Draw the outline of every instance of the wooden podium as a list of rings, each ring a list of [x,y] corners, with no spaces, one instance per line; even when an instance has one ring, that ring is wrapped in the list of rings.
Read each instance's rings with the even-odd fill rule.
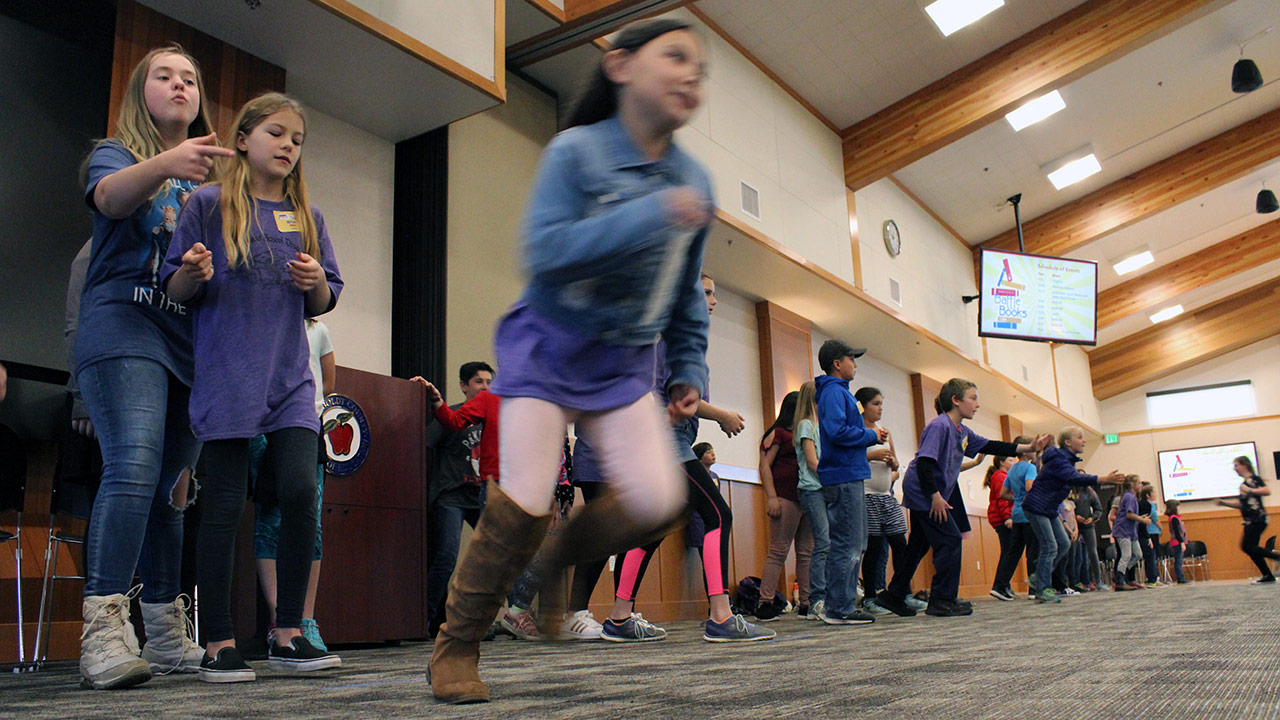
[[[322,511],[324,556],[316,606],[316,617],[327,643],[349,643],[422,638],[427,636],[426,579],[427,516],[426,507],[427,450],[425,444],[427,405],[424,389],[410,381],[338,366],[335,392],[356,402],[365,415],[369,431],[367,455],[362,465],[350,475],[326,475]]]

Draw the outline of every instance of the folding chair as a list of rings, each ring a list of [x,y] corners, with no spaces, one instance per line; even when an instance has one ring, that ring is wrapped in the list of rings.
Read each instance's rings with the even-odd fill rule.
[[[18,665],[19,671],[26,668],[22,587],[22,542],[21,533],[25,496],[25,488],[27,467],[25,447],[20,437],[6,425],[0,424],[0,512],[17,511],[13,533],[0,529],[0,544],[13,542],[16,568],[15,580],[16,590]]]

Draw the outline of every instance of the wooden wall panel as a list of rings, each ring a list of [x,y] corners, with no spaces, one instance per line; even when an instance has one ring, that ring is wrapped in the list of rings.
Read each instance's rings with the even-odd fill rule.
[[[1276,303],[1280,296],[1280,277],[1244,290],[1212,304],[1100,347],[1088,353],[1095,397],[1102,400],[1280,333],[1280,313],[1276,313]]]
[[[1006,414],[1000,416],[1001,439],[1006,442],[1012,442],[1017,437],[1023,434],[1023,425],[1022,421],[1015,417]]]
[[[762,427],[768,427],[776,418],[776,412],[786,394],[791,391],[798,390],[801,384],[814,378],[811,343],[811,324],[808,320],[769,301],[756,302],[757,325],[760,360],[762,406],[764,414]]]
[[[993,121],[1032,98],[1065,84],[1185,23],[1215,0],[1090,0],[843,131],[846,185],[855,191],[893,173]]]
[[[913,373],[910,378],[916,434],[917,440],[922,436],[924,428],[937,414],[933,403],[942,390],[942,383],[919,373]]]
[[[121,99],[133,68],[151,49],[176,42],[182,45],[199,62],[205,89],[204,100],[220,137],[225,145],[236,112],[246,101],[263,92],[285,90],[285,70],[131,0],[118,0],[117,21],[108,124],[108,134],[113,133]]]
[[[1280,109],[1275,109],[1053,210],[1023,223],[1026,253],[1063,256],[1107,234],[1121,229],[1246,175],[1255,168],[1280,157]],[[1017,228],[998,235],[975,248],[975,255],[982,248],[1018,250]]]
[[[1098,293],[1097,304],[1097,320],[1099,329],[1138,312],[1158,309],[1160,305],[1188,291],[1230,278],[1237,274],[1280,258],[1280,218],[1246,231],[1210,247],[1161,266]]]

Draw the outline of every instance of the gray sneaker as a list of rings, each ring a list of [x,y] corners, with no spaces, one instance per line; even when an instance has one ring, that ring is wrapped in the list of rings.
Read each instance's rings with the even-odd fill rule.
[[[718,623],[708,619],[705,623],[704,640],[711,642],[743,642],[769,640],[776,637],[776,631],[748,622],[742,615],[738,614]]]
[[[628,619],[622,622],[618,622],[610,618],[603,621],[600,638],[604,640],[614,642],[640,642],[659,641],[665,639],[667,635],[665,630],[647,621],[638,613],[632,613]]]
[[[893,614],[892,611],[879,605],[874,598],[867,598],[862,602],[862,607],[865,612],[873,616],[881,616],[891,614]]]
[[[904,603],[907,607],[918,611],[927,609],[927,602],[913,596],[909,596],[904,599]]]
[[[848,613],[843,615],[832,612],[828,612],[823,619],[826,624],[837,625],[863,625],[873,623],[875,618],[870,614],[856,608]]]
[[[810,611],[806,619],[821,621],[825,613],[825,600],[820,600],[813,603],[810,608]]]

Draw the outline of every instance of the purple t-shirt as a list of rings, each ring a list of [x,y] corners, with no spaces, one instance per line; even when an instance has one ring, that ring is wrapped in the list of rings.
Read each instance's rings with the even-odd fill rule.
[[[965,456],[973,457],[980,453],[989,441],[963,424],[957,425],[952,423],[949,416],[945,413],[937,416],[927,424],[923,432],[917,453],[909,465],[903,481],[904,506],[910,509],[928,511],[931,506],[931,499],[925,496],[921,490],[916,466],[920,457],[932,458],[937,463],[938,475],[935,479],[938,490],[944,499],[950,498],[957,485],[961,465]]]
[[[1138,538],[1137,521],[1129,519],[1127,513],[1138,514],[1138,501],[1132,491],[1123,495],[1116,513],[1116,518],[1112,528],[1112,538],[1125,538],[1136,541]]]
[[[529,397],[541,399],[560,406],[587,412],[605,411],[629,405],[652,391],[663,366],[657,344],[642,346],[607,345],[598,339],[575,331],[541,315],[521,300],[500,321],[495,337],[495,356],[501,371],[494,381],[492,392],[504,398]]]
[[[191,195],[177,225],[162,272],[164,281],[181,266],[181,255],[199,240],[213,253],[213,276],[192,299],[195,376],[189,405],[192,430],[201,441],[250,437],[289,427],[307,428],[319,432],[319,420],[315,410],[315,387],[309,365],[310,352],[305,329],[304,295],[291,281],[287,264],[302,250],[302,235],[295,228],[296,216],[291,203],[258,200],[256,218],[250,222],[250,262],[229,270],[224,249],[218,186],[204,186]],[[343,285],[321,212],[313,206],[320,248],[320,257],[335,303]]]

